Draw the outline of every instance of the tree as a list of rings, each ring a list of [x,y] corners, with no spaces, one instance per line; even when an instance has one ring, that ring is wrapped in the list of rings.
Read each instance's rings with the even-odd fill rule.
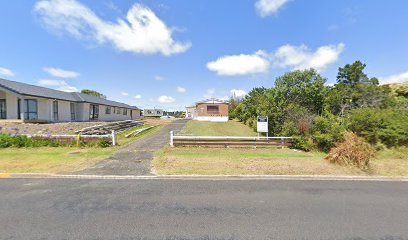
[[[89,95],[91,95],[106,99],[106,96],[105,95],[94,90],[87,89],[83,89],[81,92],[81,93]]]

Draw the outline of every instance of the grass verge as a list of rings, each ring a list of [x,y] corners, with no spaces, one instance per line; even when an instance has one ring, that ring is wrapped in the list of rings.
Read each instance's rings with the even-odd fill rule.
[[[133,137],[126,138],[125,135],[139,128],[144,128],[150,125],[145,125],[139,127],[133,128],[120,133],[117,136],[119,146],[106,148],[90,147],[79,148],[73,147],[51,147],[29,148],[10,148],[0,149],[0,173],[65,173],[83,170],[110,156],[120,148],[151,134],[163,127],[161,125],[143,132]]]
[[[173,148],[167,147],[156,153],[153,165],[156,173],[160,175],[373,175],[396,176],[408,176],[408,150],[406,149],[381,151],[371,162],[371,166],[370,171],[365,172],[355,167],[349,167],[332,164],[325,160],[324,161],[325,153],[313,152],[308,153],[290,149],[252,149],[196,148]]]

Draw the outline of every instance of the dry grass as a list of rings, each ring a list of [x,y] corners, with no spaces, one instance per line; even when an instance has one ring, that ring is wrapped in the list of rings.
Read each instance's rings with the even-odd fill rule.
[[[364,175],[365,173],[358,169],[353,167],[344,167],[331,164],[324,160],[324,155],[321,153],[309,153],[288,149],[219,149],[197,148],[166,148],[157,153],[153,163],[155,171],[160,175],[263,175]]]
[[[408,148],[401,147],[403,148],[387,149],[379,152],[374,159],[371,160],[370,165],[370,175],[397,176],[408,176]]]
[[[1,149],[0,154],[0,172],[11,173],[64,173],[81,170],[93,165],[97,162],[105,158],[114,152],[114,148],[83,148],[85,149],[77,148],[25,148],[21,149],[11,148]]]

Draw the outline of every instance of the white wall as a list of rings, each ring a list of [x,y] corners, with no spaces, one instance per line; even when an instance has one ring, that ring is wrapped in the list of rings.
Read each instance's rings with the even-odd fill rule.
[[[50,122],[71,122],[71,116],[70,101],[66,101],[58,100],[58,120],[56,121],[53,118],[53,99],[40,98],[34,97],[26,97],[23,99],[37,99],[38,109],[38,120],[45,120]],[[139,110],[135,110],[127,109],[127,113],[125,116],[123,113],[123,108],[120,108],[122,113],[118,114],[113,110],[118,108],[111,107],[111,114],[106,114],[106,105],[99,105],[99,117],[98,121],[118,121],[134,119],[140,119],[141,111]],[[4,91],[0,91],[0,99],[6,99],[7,115],[7,119],[18,119],[18,98],[14,95],[10,93]],[[90,103],[75,103],[76,109],[76,121],[89,121],[89,113]],[[131,110],[133,114],[131,118]]]

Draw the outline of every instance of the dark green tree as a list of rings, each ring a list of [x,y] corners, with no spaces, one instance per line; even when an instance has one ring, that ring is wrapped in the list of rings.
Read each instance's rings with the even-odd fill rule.
[[[94,90],[87,89],[83,89],[81,92],[81,93],[89,95],[98,96],[96,97],[105,98],[106,100],[106,96],[105,95]]]

